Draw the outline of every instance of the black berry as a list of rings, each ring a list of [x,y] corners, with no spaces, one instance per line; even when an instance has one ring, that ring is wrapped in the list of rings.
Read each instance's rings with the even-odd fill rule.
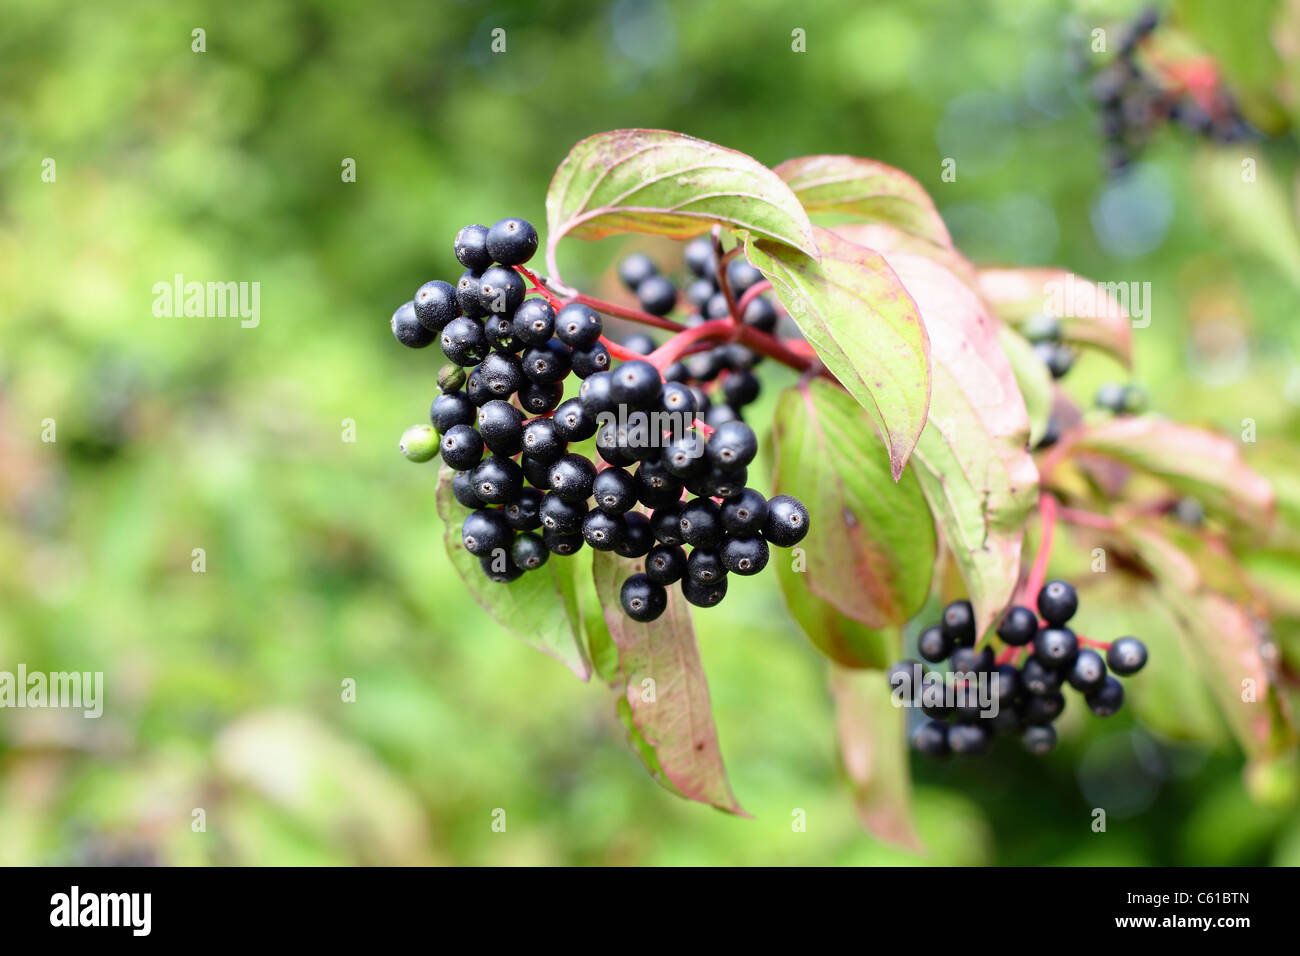
[[[505,266],[521,265],[531,259],[538,247],[539,241],[537,230],[530,222],[517,218],[506,218],[496,222],[486,231],[486,250],[492,260]]]
[[[807,510],[799,500],[791,496],[782,494],[774,496],[768,500],[768,515],[762,533],[768,542],[779,547],[791,547],[800,542],[808,532],[809,518]]]
[[[667,609],[667,592],[663,586],[655,583],[645,574],[634,574],[625,581],[620,592],[620,600],[626,614],[634,620],[640,622],[647,622],[655,620]]]

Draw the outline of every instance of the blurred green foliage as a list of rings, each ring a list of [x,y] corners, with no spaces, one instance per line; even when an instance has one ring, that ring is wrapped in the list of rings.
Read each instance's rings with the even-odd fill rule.
[[[1157,291],[1152,326],[1136,334],[1137,372],[1160,410],[1232,430],[1248,415],[1273,443],[1297,438],[1294,287],[1274,260],[1229,246],[1197,197],[1195,144],[1174,131],[1159,136],[1133,180],[1160,230],[1144,252],[1120,256],[1097,223],[1114,188],[1101,174],[1093,118],[1066,44],[1070,32],[1131,14],[1137,4],[1022,0],[710,4],[629,0],[606,4],[287,0],[252,4],[5,1],[0,43],[0,668],[104,671],[107,709],[98,721],[67,711],[0,711],[0,863],[151,861],[182,864],[509,863],[1300,863],[1300,819],[1284,774],[1269,805],[1251,804],[1236,751],[1170,743],[1126,717],[1073,724],[1061,749],[1043,761],[1008,752],[981,764],[917,768],[916,812],[925,855],[878,844],[859,829],[837,763],[824,663],[793,627],[770,577],[738,579],[724,608],[696,614],[723,752],[737,796],[755,820],[734,819],[675,799],[651,783],[624,742],[610,694],[506,636],[466,596],[443,551],[433,498],[437,466],[406,463],[395,450],[401,431],[426,416],[439,355],[396,346],[387,316],[425,279],[458,275],[450,240],[460,225],[519,214],[542,224],[548,177],[576,139],[623,125],[672,128],[740,149],[767,163],[818,152],[870,155],[908,170],[930,190],[966,252],[980,262],[1065,265],[1104,281],[1149,281]],[[260,282],[262,320],[154,317],[152,287],[180,273],[190,280]],[[629,243],[610,240],[561,251],[567,280],[615,295],[607,267]],[[1082,398],[1118,368],[1088,355],[1068,386]],[[788,380],[771,368],[759,422]],[[1091,832],[1091,807],[1112,807],[1107,834]],[[1260,143],[1260,157],[1289,162],[1289,147]],[[791,29],[807,30],[807,53],[791,53]],[[946,156],[958,158],[956,182],[939,178]],[[489,52],[496,27],[506,29],[507,52]],[[807,811],[807,833],[791,832],[793,809]],[[191,52],[193,29],[206,30],[206,53]],[[346,157],[356,159],[356,183],[339,176]],[[495,808],[507,812],[507,832],[492,831]],[[45,419],[55,420],[57,442],[41,442]],[[356,703],[341,701],[343,681],[355,680]],[[56,161],[56,182],[42,181],[44,159]]]

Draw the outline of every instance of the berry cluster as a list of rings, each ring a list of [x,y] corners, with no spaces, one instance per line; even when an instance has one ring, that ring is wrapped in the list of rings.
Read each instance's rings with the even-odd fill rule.
[[[747,299],[740,317],[744,323],[767,333],[774,332],[778,321],[777,309],[766,294],[746,295],[764,276],[742,258],[732,258],[720,272],[715,248],[707,237],[699,237],[686,244],[683,258],[691,276],[681,297],[690,308],[684,326],[690,328],[712,319],[725,318],[731,314],[731,303],[721,284],[723,277],[734,302]],[[737,342],[709,347],[666,366],[664,380],[690,386],[696,395],[701,419],[714,428],[728,421],[743,420],[742,409],[757,399],[762,386],[753,369],[763,358]],[[661,274],[653,261],[643,254],[632,254],[621,261],[617,270],[624,285],[636,295],[643,309],[655,315],[665,315],[677,306],[680,292],[671,279]]]
[[[623,610],[636,621],[652,621],[667,609],[667,586],[680,582],[685,600],[702,608],[717,605],[727,593],[727,574],[754,575],[767,565],[770,545],[793,547],[807,534],[809,515],[802,503],[787,494],[767,499],[747,484],[747,468],[758,451],[755,432],[739,418],[739,408],[757,394],[757,380],[738,391],[735,359],[722,386],[727,402],[712,405],[698,383],[711,377],[690,370],[668,381],[651,362],[629,358],[614,367],[599,313],[576,301],[556,309],[548,295],[528,299],[521,267],[537,249],[537,230],[523,219],[505,219],[489,228],[467,225],[457,235],[453,250],[466,269],[455,287],[438,279],[424,284],[392,317],[392,331],[400,343],[420,349],[437,337],[450,364],[438,373],[440,393],[430,407],[431,426],[415,425],[403,435],[399,448],[411,461],[428,461],[438,454],[454,472],[451,487],[456,500],[471,510],[462,527],[462,542],[491,580],[506,583],[544,565],[550,555],[572,555],[584,545],[644,561],[644,571],[628,578],[620,591]],[[675,287],[633,256],[621,264],[620,273],[652,314],[664,315],[675,305]],[[651,352],[654,342],[642,334],[630,338],[619,354]],[[592,438],[600,463],[569,448]],[[576,396],[564,401],[564,383],[571,373],[582,380]]]
[[[1254,138],[1256,132],[1242,116],[1232,95],[1219,83],[1212,66],[1200,61],[1151,69],[1138,60],[1139,45],[1157,28],[1158,14],[1154,8],[1146,8],[1121,32],[1117,57],[1093,76],[1089,93],[1100,109],[1100,128],[1105,144],[1104,163],[1112,175],[1126,169],[1164,123],[1175,123],[1198,136],[1223,144]]]
[[[1078,609],[1076,589],[1062,580],[1045,583],[1037,597],[1038,612],[1018,604],[1008,609],[996,631],[1006,648],[997,656],[990,645],[978,646],[971,603],[961,599],[947,606],[939,623],[924,630],[918,638],[918,652],[926,661],[946,666],[922,676],[920,662],[902,661],[889,670],[891,686],[930,718],[912,734],[913,747],[929,756],[940,757],[952,753],[974,755],[988,752],[995,734],[1017,732],[1027,750],[1040,755],[1052,750],[1057,739],[1053,723],[1065,709],[1063,686],[1067,683],[1082,695],[1090,711],[1103,718],[1119,711],[1125,690],[1114,674],[1125,676],[1138,672],[1147,661],[1147,648],[1135,637],[1122,637],[1108,645],[1094,644],[1065,626]],[[1028,648],[1029,656],[1019,668],[1015,662],[1022,654]]]

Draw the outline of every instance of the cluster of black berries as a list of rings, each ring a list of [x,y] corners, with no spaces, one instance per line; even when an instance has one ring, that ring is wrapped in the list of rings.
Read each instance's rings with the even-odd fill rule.
[[[946,662],[946,668],[923,675],[920,662],[904,661],[890,669],[891,686],[930,718],[911,735],[915,749],[937,758],[952,753],[973,755],[987,753],[996,733],[1019,732],[1023,745],[1032,753],[1043,754],[1055,747],[1056,735],[1053,723],[1066,707],[1062,687],[1067,683],[1084,696],[1088,708],[1097,716],[1111,716],[1120,709],[1124,696],[1123,686],[1112,674],[1127,676],[1139,671],[1147,661],[1147,648],[1135,637],[1122,637],[1110,644],[1104,658],[1096,650],[1081,646],[1078,636],[1066,625],[1079,606],[1075,588],[1062,580],[1046,583],[1037,596],[1038,614],[1021,604],[1010,607],[996,630],[999,637],[1009,647],[1031,646],[1031,653],[1021,668],[1010,662],[997,663],[991,646],[977,647],[974,617],[970,603],[961,599],[947,606],[939,623],[924,630],[918,638],[918,654],[931,663]]]
[[[1076,358],[1076,351],[1064,341],[1059,320],[1047,314],[1038,314],[1028,319],[1021,327],[1022,334],[1032,343],[1035,354],[1046,366],[1053,379],[1060,380],[1072,369]],[[1042,450],[1055,444],[1060,436],[1060,424],[1053,415],[1048,421],[1047,427],[1035,450]]]
[[[726,594],[728,573],[755,575],[769,562],[769,544],[791,548],[807,534],[809,516],[803,504],[789,495],[767,498],[747,486],[747,467],[758,452],[754,430],[734,416],[718,423],[705,440],[696,424],[707,399],[698,387],[662,379],[654,364],[636,359],[612,367],[599,313],[577,302],[555,310],[546,298],[527,298],[517,266],[527,261],[537,247],[537,231],[524,220],[507,219],[490,228],[467,226],[455,237],[455,255],[466,268],[456,287],[436,280],[425,284],[392,318],[393,333],[402,344],[423,348],[437,335],[451,365],[438,372],[439,394],[430,407],[431,426],[414,426],[403,435],[400,449],[411,460],[426,461],[437,455],[455,472],[450,486],[457,500],[472,511],[462,526],[462,542],[491,580],[506,583],[545,564],[551,554],[571,555],[583,546],[644,560],[644,571],[626,579],[620,599],[627,616],[639,621],[653,621],[667,608],[667,586],[680,581],[685,599],[702,608],[718,604]],[[603,467],[568,446],[593,439]],[[564,382],[571,372],[583,380],[576,396],[563,402]],[[648,353],[654,343],[640,335],[632,345]]]
[[[1125,27],[1120,37],[1116,58],[1096,73],[1091,80],[1090,95],[1100,109],[1100,128],[1105,144],[1104,162],[1108,172],[1115,174],[1126,169],[1164,123],[1174,123],[1201,137],[1221,143],[1239,142],[1256,136],[1256,132],[1241,114],[1233,97],[1220,83],[1203,91],[1204,100],[1162,81],[1146,70],[1136,57],[1139,45],[1158,25],[1158,12],[1153,8],[1146,8]]]
[[[753,370],[762,357],[737,342],[708,347],[667,366],[663,379],[691,386],[697,397],[701,419],[712,428],[729,421],[743,420],[743,408],[757,399],[762,385]],[[711,319],[727,318],[731,313],[726,294],[721,289],[716,251],[709,239],[702,236],[686,244],[683,257],[692,277],[682,293],[688,308],[685,327],[693,327]],[[663,317],[678,305],[678,289],[671,279],[661,274],[653,261],[641,253],[623,258],[617,270],[624,285],[635,293],[643,310]],[[775,305],[765,293],[750,298],[741,317],[744,323],[769,334],[775,330],[779,317]],[[734,257],[726,263],[725,276],[734,301],[739,301],[749,289],[764,278],[761,273],[742,258]]]
[[[1098,389],[1094,401],[1096,407],[1110,412],[1118,416],[1139,415],[1146,411],[1147,405],[1147,396],[1145,390],[1138,385],[1114,383],[1105,383]]]

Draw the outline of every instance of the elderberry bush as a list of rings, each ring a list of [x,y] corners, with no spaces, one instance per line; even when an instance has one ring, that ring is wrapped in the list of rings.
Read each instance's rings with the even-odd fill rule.
[[[889,670],[889,679],[897,701],[920,707],[927,719],[912,733],[912,747],[933,758],[950,754],[977,755],[988,753],[996,734],[1018,734],[1025,749],[1037,755],[1048,753],[1056,744],[1055,721],[1066,708],[1065,686],[1072,688],[1096,716],[1113,716],[1123,705],[1124,688],[1117,676],[1126,677],[1139,671],[1147,661],[1147,649],[1138,638],[1124,636],[1105,646],[1083,639],[1067,626],[1078,609],[1078,593],[1069,583],[1057,580],[1044,584],[1037,597],[1037,611],[1019,604],[1008,608],[996,630],[1004,651],[996,655],[991,644],[977,641],[973,609],[969,601],[959,600],[947,605],[939,622],[923,630],[918,638],[918,652],[925,661],[938,666],[927,672],[919,661],[902,661]]]
[[[758,451],[757,437],[740,413],[759,393],[755,353],[737,345],[721,345],[660,369],[641,358],[614,362],[599,313],[577,300],[557,307],[546,294],[528,298],[526,277],[519,269],[538,249],[537,230],[525,220],[511,218],[488,227],[468,224],[456,234],[452,249],[465,270],[456,282],[428,281],[393,316],[391,328],[398,342],[416,349],[438,342],[450,365],[441,369],[428,425],[414,426],[404,434],[399,449],[412,461],[441,460],[454,471],[451,492],[470,511],[461,528],[462,542],[491,581],[507,583],[586,546],[644,562],[621,586],[621,606],[633,621],[651,622],[666,611],[669,586],[678,585],[688,603],[711,608],[725,598],[729,574],[756,575],[769,563],[770,547],[792,548],[807,535],[810,514],[799,500],[784,494],[768,499],[748,484],[748,467]],[[619,274],[647,312],[662,317],[677,308],[677,287],[645,256],[629,256],[619,264]],[[685,247],[696,296],[711,291],[691,320],[704,321],[712,301],[730,316],[711,242],[696,239]],[[742,320],[768,332],[776,325],[776,308],[760,294],[749,300]],[[725,279],[734,296],[741,295],[762,277],[739,259],[728,264]],[[650,354],[655,342],[638,334],[622,345],[627,353]],[[571,376],[581,380],[576,396],[563,399]],[[577,450],[593,439],[593,456]]]

